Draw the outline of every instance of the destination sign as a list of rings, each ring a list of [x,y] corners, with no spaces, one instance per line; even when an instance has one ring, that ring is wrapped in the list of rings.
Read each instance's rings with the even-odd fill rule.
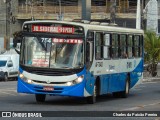
[[[75,44],[79,44],[83,43],[82,39],[64,39],[58,38],[54,38],[51,40],[55,43],[68,43]]]
[[[44,32],[55,33],[59,33],[72,34],[74,33],[74,28],[72,27],[68,27],[54,26],[46,26],[32,25],[32,32]]]

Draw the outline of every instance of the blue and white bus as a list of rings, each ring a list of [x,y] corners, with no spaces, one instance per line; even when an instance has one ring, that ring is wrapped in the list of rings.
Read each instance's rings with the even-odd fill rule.
[[[21,40],[20,57],[20,62],[18,82],[18,86],[17,91],[20,93],[24,93],[35,94],[36,102],[45,102],[46,95],[57,96],[62,96],[85,97],[88,103],[95,103],[98,95],[108,94],[112,93],[113,96],[126,97],[129,93],[129,89],[133,87],[142,77],[143,67],[143,30],[132,29],[112,26],[107,26],[103,23],[99,23],[91,22],[86,24],[84,23],[71,22],[57,21],[52,21],[44,20],[42,21],[29,21],[24,23],[22,29]]]

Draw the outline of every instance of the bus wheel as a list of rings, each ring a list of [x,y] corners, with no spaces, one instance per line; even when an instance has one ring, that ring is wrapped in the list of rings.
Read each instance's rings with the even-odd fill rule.
[[[4,81],[8,81],[8,77],[6,72],[4,75]]]
[[[95,83],[94,88],[94,92],[92,96],[87,97],[87,103],[92,104],[94,104],[96,101],[97,91],[97,87]]]
[[[36,101],[39,102],[44,102],[46,97],[46,95],[42,94],[36,94],[35,97],[36,97]]]
[[[127,77],[125,86],[125,90],[121,92],[122,99],[123,98],[127,98],[129,94],[130,83],[129,82],[129,77]]]

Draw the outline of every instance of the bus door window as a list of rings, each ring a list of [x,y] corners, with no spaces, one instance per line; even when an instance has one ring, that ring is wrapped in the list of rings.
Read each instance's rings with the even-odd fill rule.
[[[93,58],[93,53],[94,49],[93,51],[94,41],[94,32],[90,31],[87,33],[87,37],[86,48],[86,60],[87,66],[91,66],[90,65],[92,61],[91,58]],[[92,49],[92,51],[89,50]],[[91,47],[91,45],[92,45],[92,46]]]
[[[118,34],[112,34],[112,39],[111,37],[112,41],[111,39],[112,49],[111,54],[112,58],[118,58],[118,46],[119,48],[118,41]]]
[[[123,58],[127,58],[128,57],[127,52],[127,48],[126,50],[127,44],[127,39],[126,35],[122,34],[120,36],[120,42],[119,40],[120,44],[119,43],[120,47],[120,57]]]
[[[109,59],[110,57],[110,34],[104,34],[104,40],[103,44],[104,42],[103,51],[103,58],[105,59]]]
[[[96,38],[95,42],[96,40],[95,47],[96,45],[95,49],[96,53],[95,51],[96,59],[98,60],[103,58],[103,33],[96,33]]]
[[[132,35],[130,35],[129,34],[127,43],[128,49],[128,56],[129,58],[133,57],[132,51],[133,53],[132,48],[133,44]]]

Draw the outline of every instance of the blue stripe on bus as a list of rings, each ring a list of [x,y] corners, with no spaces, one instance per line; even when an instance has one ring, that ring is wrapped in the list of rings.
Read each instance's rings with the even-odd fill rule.
[[[137,66],[133,71],[134,72],[143,72],[143,61],[144,63],[143,59],[142,59]]]
[[[54,90],[52,91],[44,91],[43,88],[45,86],[40,85],[28,84],[19,78],[18,79],[18,87],[17,92],[23,93],[36,94],[44,94],[53,95],[68,96],[83,97],[84,87],[85,84],[83,82],[79,84],[72,86],[53,86]]]

